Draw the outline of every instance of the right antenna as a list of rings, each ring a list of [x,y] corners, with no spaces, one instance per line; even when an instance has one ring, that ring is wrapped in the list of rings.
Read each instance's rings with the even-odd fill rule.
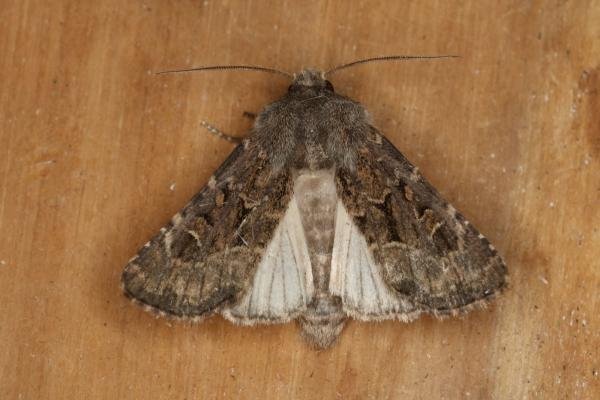
[[[396,55],[391,56],[382,56],[369,58],[360,60],[337,66],[325,72],[324,75],[326,76],[338,71],[344,69],[358,65],[373,62],[385,61],[408,60],[440,59],[443,58],[461,58],[457,55],[448,55],[426,56],[418,56]]]

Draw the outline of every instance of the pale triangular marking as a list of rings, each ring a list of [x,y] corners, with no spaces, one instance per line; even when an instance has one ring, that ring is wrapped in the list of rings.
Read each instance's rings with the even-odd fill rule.
[[[251,286],[241,301],[233,307],[222,312],[226,317],[236,322],[250,324],[257,322],[283,322],[291,320],[300,312],[306,309],[306,305],[311,301],[314,292],[312,271],[308,249],[299,209],[294,196],[290,202],[284,216],[276,229],[258,266]]]
[[[381,267],[376,264],[364,237],[349,215],[342,202],[338,199],[335,224],[335,235],[332,256],[329,289],[330,293],[341,297],[344,309],[347,313],[355,318],[363,320],[389,318],[403,309],[401,300],[393,293],[385,283],[381,275]]]

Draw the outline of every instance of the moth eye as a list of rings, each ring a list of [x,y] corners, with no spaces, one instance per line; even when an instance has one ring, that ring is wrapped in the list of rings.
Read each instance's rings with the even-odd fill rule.
[[[334,92],[334,88],[331,82],[327,80],[325,82],[325,86],[326,90],[333,92]]]

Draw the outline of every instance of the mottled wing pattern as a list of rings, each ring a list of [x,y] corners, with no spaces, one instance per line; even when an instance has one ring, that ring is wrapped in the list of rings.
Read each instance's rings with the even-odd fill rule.
[[[332,279],[329,290],[341,296],[346,311],[353,317],[366,320],[398,317],[405,320],[412,319],[422,312],[429,312],[437,315],[452,314],[467,310],[476,305],[481,305],[506,285],[507,268],[492,245],[468,221],[440,196],[437,192],[390,142],[373,129],[367,141],[358,150],[354,169],[337,169],[336,183],[341,202],[336,220],[336,237],[332,267],[332,276],[337,276],[337,280]]]
[[[285,213],[292,194],[292,182],[287,171],[273,172],[266,154],[259,146],[247,141],[238,146],[201,191],[153,238],[142,249],[126,266],[122,276],[123,289],[127,295],[153,310],[172,316],[198,319],[210,314],[230,307],[241,301],[252,285],[257,267],[281,220]]]

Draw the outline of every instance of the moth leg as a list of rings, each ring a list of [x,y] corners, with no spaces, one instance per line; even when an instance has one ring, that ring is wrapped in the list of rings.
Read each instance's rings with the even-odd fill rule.
[[[257,114],[252,112],[244,111],[242,115],[247,118],[253,120],[253,121],[256,120],[257,116]]]
[[[242,138],[232,136],[225,133],[203,120],[200,121],[200,122],[202,126],[206,128],[209,132],[220,138],[230,142],[238,144],[242,142]]]

